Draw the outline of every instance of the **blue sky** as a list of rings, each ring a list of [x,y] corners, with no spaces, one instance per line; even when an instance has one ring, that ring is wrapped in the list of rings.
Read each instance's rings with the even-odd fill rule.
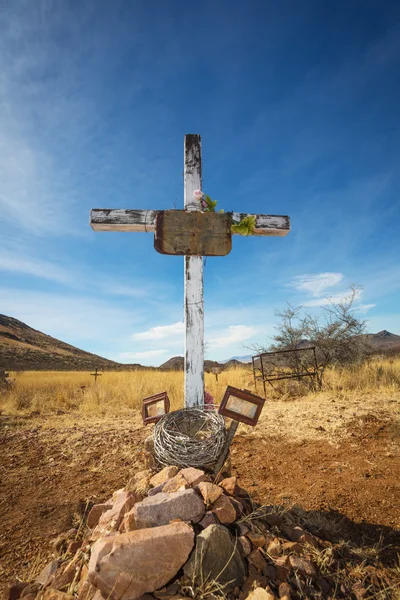
[[[400,46],[400,7],[399,3],[345,0],[332,3],[317,0],[269,2],[204,1],[196,5],[181,1],[3,1],[0,17],[0,311],[74,345],[116,360],[156,365],[183,351],[183,258],[159,255],[154,249],[152,234],[96,233],[87,225],[91,207],[159,209],[183,206],[183,134],[201,133],[203,144],[203,188],[227,210],[290,215],[293,229],[286,238],[234,238],[232,252],[226,257],[208,259],[205,268],[205,323],[209,359],[248,354],[247,345],[267,343],[276,319],[273,312],[287,301],[317,310],[327,296],[340,297],[353,281],[365,288],[356,302],[372,333],[385,328],[400,334],[399,72]]]

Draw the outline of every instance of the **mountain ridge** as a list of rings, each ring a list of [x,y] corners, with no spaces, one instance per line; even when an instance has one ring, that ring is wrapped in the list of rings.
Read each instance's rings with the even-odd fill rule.
[[[0,368],[12,370],[91,370],[96,368],[104,370],[183,370],[184,358],[180,356],[173,357],[158,367],[149,367],[138,364],[124,364],[116,362],[78,348],[33,328],[15,318],[0,314]],[[400,335],[394,334],[385,329],[375,334],[364,334],[371,345],[372,353],[390,355],[400,353]],[[248,355],[241,357],[232,357],[223,362],[204,360],[204,368],[206,372],[211,372],[214,367],[222,370],[238,366],[250,367],[249,362],[243,362],[239,359],[249,359]],[[302,348],[306,344],[310,344],[309,340],[301,340]]]

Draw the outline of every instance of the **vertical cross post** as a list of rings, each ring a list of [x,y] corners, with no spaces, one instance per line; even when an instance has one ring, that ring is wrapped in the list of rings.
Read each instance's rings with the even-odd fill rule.
[[[204,403],[204,308],[203,285],[203,256],[184,256],[184,302],[185,336],[184,392],[184,407],[192,407]],[[202,187],[201,139],[199,134],[187,134],[184,141],[184,206],[187,211],[201,210],[199,201],[193,197],[193,192]]]

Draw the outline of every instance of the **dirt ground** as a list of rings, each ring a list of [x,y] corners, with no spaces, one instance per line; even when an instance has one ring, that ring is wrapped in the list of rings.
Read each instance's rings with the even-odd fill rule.
[[[360,545],[372,545],[378,542],[389,549],[387,556],[388,563],[393,564],[396,552],[400,549],[400,431],[398,399],[377,397],[354,398],[351,402],[325,396],[318,400],[302,399],[286,402],[270,402],[256,428],[241,426],[235,438],[232,450],[232,470],[239,478],[241,486],[248,489],[260,503],[302,507],[304,520],[313,519],[314,526],[319,524],[320,533],[329,539],[329,523],[337,529],[338,524],[342,536]],[[88,504],[106,499],[115,490],[124,486],[131,475],[144,467],[141,452],[142,443],[152,427],[144,428],[136,411],[119,417],[96,417],[73,413],[42,416],[0,416],[0,589],[17,576],[29,578],[51,557],[50,541],[60,533],[77,524]]]

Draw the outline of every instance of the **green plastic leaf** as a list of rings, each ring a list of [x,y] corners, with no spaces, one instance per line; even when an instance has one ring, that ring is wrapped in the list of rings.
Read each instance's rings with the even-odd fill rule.
[[[256,224],[256,216],[250,216],[244,218],[238,223],[233,224],[231,227],[231,231],[240,235],[253,235]]]

